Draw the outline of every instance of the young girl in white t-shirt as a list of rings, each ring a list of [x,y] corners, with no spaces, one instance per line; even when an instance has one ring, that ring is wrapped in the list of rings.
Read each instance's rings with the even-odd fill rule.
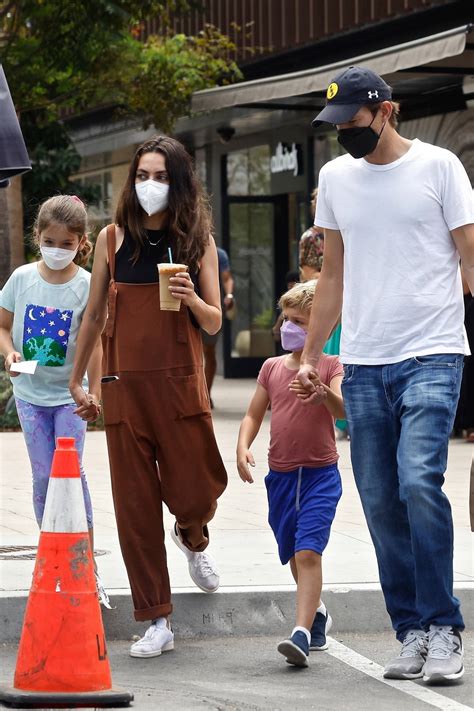
[[[92,247],[87,237],[87,216],[84,204],[77,196],[59,195],[49,199],[40,206],[34,229],[34,241],[43,258],[37,262],[24,265],[15,270],[5,285],[0,296],[0,351],[5,358],[5,368],[11,377],[17,410],[31,463],[33,480],[33,504],[37,523],[41,527],[56,439],[63,436],[74,437],[79,459],[88,527],[93,551],[93,521],[91,501],[88,486],[82,464],[82,458],[87,421],[94,421],[100,413],[101,346],[99,341],[90,359],[88,369],[89,388],[88,405],[77,409],[69,391],[68,383],[73,361],[77,335],[89,294],[90,274],[81,266],[87,263]],[[39,361],[34,375],[12,371],[12,365],[23,360]],[[96,571],[97,587],[100,601],[109,606],[108,599]]]

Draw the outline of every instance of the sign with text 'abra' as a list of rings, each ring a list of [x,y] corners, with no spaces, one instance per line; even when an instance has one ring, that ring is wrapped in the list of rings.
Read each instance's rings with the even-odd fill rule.
[[[273,155],[270,162],[270,169],[272,174],[287,172],[291,172],[295,176],[299,175],[302,171],[301,150],[301,146],[294,143],[290,144],[279,142]]]

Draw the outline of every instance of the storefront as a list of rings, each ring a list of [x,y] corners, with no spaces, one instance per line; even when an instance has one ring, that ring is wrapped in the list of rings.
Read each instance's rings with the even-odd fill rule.
[[[224,343],[223,366],[225,377],[254,377],[264,359],[276,354],[276,344],[271,330],[277,316],[277,301],[285,289],[287,272],[298,270],[298,251],[300,235],[314,222],[309,205],[320,165],[341,152],[334,136],[322,136],[315,140],[308,116],[292,127],[233,140],[225,150],[214,144],[212,165],[220,176],[220,194],[213,196],[214,207],[219,202],[220,223],[217,227],[222,245],[228,253],[235,284],[234,289],[237,306],[237,314],[234,321],[224,323]]]
[[[233,321],[224,320],[223,352],[218,348],[219,371],[227,377],[254,377],[264,359],[276,353],[271,328],[277,315],[276,303],[285,286],[285,273],[297,268],[299,236],[311,224],[310,195],[317,183],[320,167],[341,152],[334,132],[326,129],[312,130],[311,120],[325,104],[325,91],[329,81],[344,67],[354,63],[369,66],[382,75],[394,89],[394,99],[401,101],[402,108],[400,132],[408,138],[416,137],[449,149],[459,156],[474,183],[474,33],[470,25],[455,25],[446,30],[372,51],[364,44],[365,55],[357,55],[358,43],[346,45],[343,57],[328,66],[318,61],[309,69],[195,93],[194,116],[178,121],[175,134],[195,157],[196,166],[211,198],[217,243],[228,251],[235,284],[237,315]],[[96,223],[101,226],[112,217],[118,196],[126,176],[130,159],[137,145],[155,132],[153,128],[143,131],[132,121],[116,122],[104,111],[94,115],[94,121],[85,117],[70,123],[75,143],[84,161],[76,178],[102,186],[104,199]]]

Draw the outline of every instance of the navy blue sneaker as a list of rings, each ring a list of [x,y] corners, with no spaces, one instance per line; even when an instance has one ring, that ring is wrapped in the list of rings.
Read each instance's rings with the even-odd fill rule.
[[[277,650],[285,657],[287,662],[296,666],[303,667],[308,667],[309,646],[307,637],[305,633],[301,631],[297,631],[288,639],[284,640],[278,644]]]
[[[326,609],[326,615],[318,611],[310,631],[311,633],[311,640],[309,649],[313,651],[322,651],[328,648],[326,637],[326,635],[330,630],[332,626],[332,619]]]

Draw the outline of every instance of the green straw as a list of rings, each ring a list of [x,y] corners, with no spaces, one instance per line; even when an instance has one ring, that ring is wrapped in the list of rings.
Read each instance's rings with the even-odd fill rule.
[[[172,252],[171,253],[171,248],[168,247],[169,260],[170,264],[173,263]]]

